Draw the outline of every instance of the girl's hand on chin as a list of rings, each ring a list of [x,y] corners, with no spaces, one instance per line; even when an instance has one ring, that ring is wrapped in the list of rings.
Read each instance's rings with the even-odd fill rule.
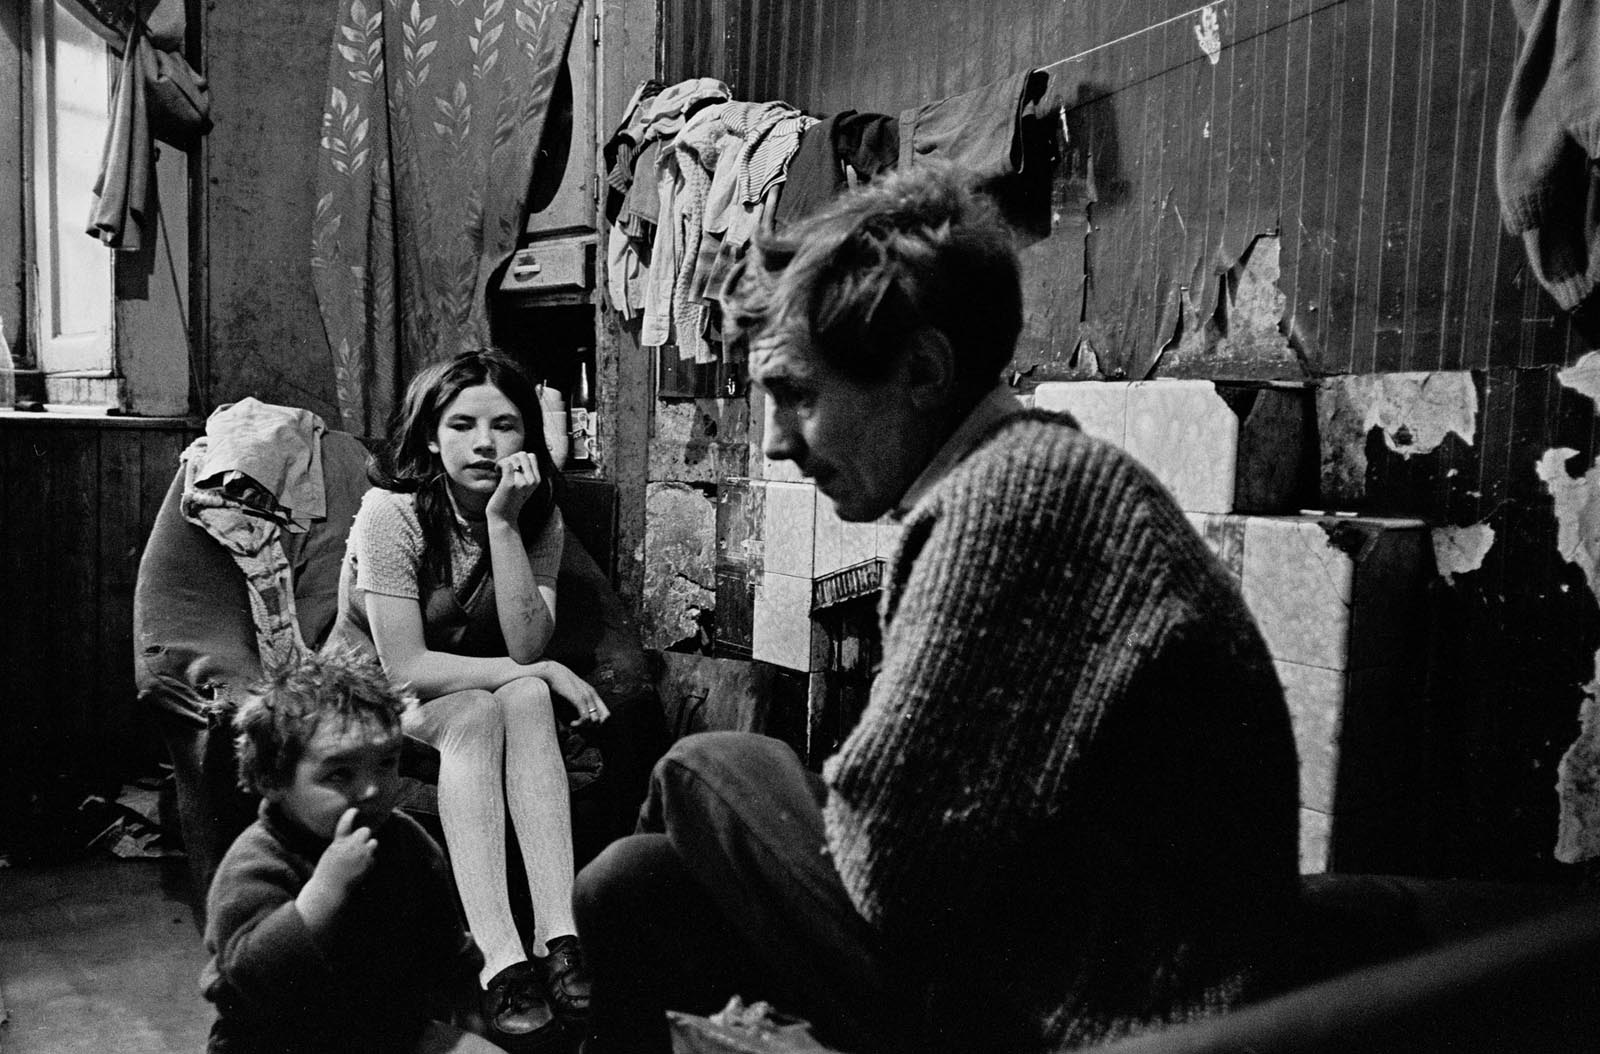
[[[536,459],[524,450],[498,460],[500,475],[497,486],[487,505],[486,514],[491,520],[497,519],[508,524],[516,522],[526,501],[538,488],[542,480]]]

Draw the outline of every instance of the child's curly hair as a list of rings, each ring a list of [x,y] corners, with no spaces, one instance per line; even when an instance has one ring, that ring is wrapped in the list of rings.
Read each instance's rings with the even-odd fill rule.
[[[1022,324],[1021,278],[1013,237],[992,200],[972,189],[972,175],[962,168],[936,160],[926,160],[834,199],[826,208],[779,233],[761,236],[731,282],[727,317],[738,338],[801,336],[818,358],[853,380],[872,384],[888,375],[905,338],[925,326],[942,333],[954,352],[957,380],[980,392],[992,386],[1013,355]]]
[[[399,732],[402,712],[413,700],[390,683],[375,660],[352,649],[333,649],[321,654],[309,654],[268,672],[247,690],[233,718],[239,785],[257,793],[287,785],[307,745],[324,719],[332,718],[346,724],[352,722],[388,733]]]

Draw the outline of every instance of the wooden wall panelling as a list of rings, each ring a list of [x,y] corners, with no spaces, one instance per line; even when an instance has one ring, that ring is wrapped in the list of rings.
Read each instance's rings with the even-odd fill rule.
[[[1397,158],[1391,153],[1396,138],[1394,123],[1404,115],[1394,112],[1394,51],[1397,35],[1395,0],[1372,0],[1359,40],[1364,62],[1347,65],[1347,78],[1360,84],[1363,119],[1357,127],[1360,135],[1360,173],[1356,183],[1359,195],[1345,223],[1343,237],[1355,252],[1349,289],[1349,339],[1339,372],[1377,372],[1376,350],[1383,261],[1386,237],[1386,206]]]
[[[0,678],[6,686],[4,708],[0,715],[6,733],[0,736],[0,786],[9,790],[0,799],[10,810],[20,806],[38,768],[38,742],[31,730],[39,727],[49,672],[46,668],[48,617],[44,584],[54,546],[46,544],[54,532],[40,488],[41,468],[50,448],[43,428],[15,426],[0,434],[0,458],[4,458],[0,484],[0,570],[5,630],[0,635]]]
[[[99,433],[97,513],[99,531],[96,609],[100,615],[90,658],[99,698],[92,704],[98,706],[98,731],[106,744],[133,744],[141,726],[135,713],[131,647],[133,595],[139,557],[147,530],[143,514],[144,469],[142,436],[137,432],[118,430]]]
[[[0,425],[0,604],[9,613],[0,643],[0,674],[7,686],[4,709],[0,709],[0,761],[7,786],[0,799],[13,803],[64,775],[77,786],[114,790],[120,779],[149,770],[160,755],[157,740],[135,703],[132,662],[132,595],[144,541],[177,466],[177,456],[196,431],[184,426],[132,421],[124,425],[54,421],[36,424],[12,421]]]
[[[1473,84],[1473,94],[1461,102],[1478,121],[1477,156],[1466,159],[1477,175],[1474,187],[1469,289],[1465,306],[1468,322],[1464,334],[1466,357],[1463,364],[1474,368],[1523,364],[1516,343],[1499,340],[1499,313],[1512,303],[1504,294],[1515,287],[1513,277],[1522,267],[1522,249],[1503,232],[1499,216],[1493,169],[1497,117],[1518,49],[1519,37],[1509,4],[1495,4],[1472,8],[1475,22],[1488,34],[1478,45],[1483,76]]]
[[[1455,159],[1460,147],[1461,124],[1459,108],[1453,105],[1460,92],[1464,23],[1460,6],[1452,0],[1426,0],[1421,53],[1417,64],[1416,115],[1419,131],[1409,224],[1410,261],[1405,280],[1409,295],[1398,368],[1413,371],[1430,351],[1439,362],[1446,331],[1445,291],[1451,280],[1451,217],[1455,179]]]
[[[851,0],[825,5],[795,0],[668,0],[663,11],[672,74],[726,73],[767,95],[822,113],[848,108],[889,112],[972,88],[1020,69],[1090,52],[1053,68],[1053,93],[1072,110],[1079,150],[1096,149],[1094,236],[1084,245],[1086,171],[1065,163],[1055,189],[1056,232],[1025,253],[1030,316],[1017,365],[1041,377],[1070,374],[1080,336],[1101,345],[1109,369],[1139,376],[1188,310],[1200,322],[1215,310],[1219,280],[1259,234],[1281,231],[1279,287],[1287,299],[1285,322],[1315,372],[1476,368],[1569,360],[1583,345],[1529,282],[1518,244],[1501,233],[1492,169],[1496,117],[1519,41],[1508,7],[1469,0],[1236,0],[1219,4],[1223,48],[1213,65],[1196,46],[1194,17],[1160,24],[1192,7],[1180,0],[1135,0],[1117,5],[1028,2],[1003,6]],[[1094,276],[1086,318],[1081,290],[1085,261]]]
[[[105,745],[95,711],[99,696],[99,567],[98,434],[74,429],[55,431],[51,436],[48,474],[41,481],[40,495],[50,531],[40,552],[49,555],[38,565],[46,648],[39,657],[46,679],[34,730],[42,755],[63,771],[76,770],[81,763],[103,761]]]

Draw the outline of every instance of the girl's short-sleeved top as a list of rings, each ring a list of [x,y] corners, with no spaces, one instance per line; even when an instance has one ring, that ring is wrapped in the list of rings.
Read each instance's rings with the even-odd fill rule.
[[[366,593],[417,599],[423,610],[424,636],[428,649],[461,654],[495,656],[508,654],[495,609],[490,553],[482,535],[460,517],[450,540],[450,582],[434,582],[426,568],[424,538],[413,495],[374,488],[364,496],[347,544],[339,591],[339,615],[333,637],[374,652],[364,599]],[[539,584],[554,587],[561,566],[565,528],[559,509],[555,508],[543,528],[526,544],[532,574]]]

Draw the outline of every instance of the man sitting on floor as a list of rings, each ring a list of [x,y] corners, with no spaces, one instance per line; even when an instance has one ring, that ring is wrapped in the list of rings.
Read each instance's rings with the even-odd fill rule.
[[[668,1049],[664,1008],[708,1012],[736,992],[810,1019],[821,1039],[848,1050],[1060,1051],[1223,1011],[1278,984],[1274,949],[1296,898],[1296,758],[1286,707],[1264,644],[1235,586],[1163,488],[1122,450],[1085,436],[1068,416],[1026,410],[997,382],[1011,358],[1023,319],[1018,261],[1007,231],[958,170],[925,164],[851,194],[753,252],[735,301],[750,342],[750,377],[766,392],[765,453],[797,464],[847,521],[894,515],[904,526],[881,596],[882,663],[863,717],[818,780],[777,740],[716,732],[681,740],[657,767],[638,833],[614,844],[579,876],[577,915],[594,976],[592,1053]]]

